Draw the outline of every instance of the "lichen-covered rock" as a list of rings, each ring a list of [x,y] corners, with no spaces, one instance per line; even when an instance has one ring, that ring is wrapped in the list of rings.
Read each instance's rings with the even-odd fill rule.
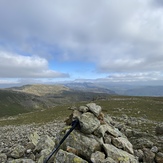
[[[17,158],[21,158],[25,153],[25,147],[20,145],[15,146],[12,150],[10,154],[12,156],[10,157]]]
[[[128,153],[127,152],[117,148],[114,146],[110,144],[103,144],[104,149],[107,155],[107,157],[109,157],[113,159],[114,161],[128,163],[138,163],[137,159],[132,155]]]
[[[105,154],[103,152],[97,151],[94,153],[92,153],[91,158],[92,163],[99,163],[105,159]]]
[[[86,105],[93,114],[97,117],[99,116],[102,110],[101,106],[97,105],[94,103],[90,103]]]
[[[90,134],[94,132],[100,125],[100,121],[91,113],[89,112],[85,112],[87,113],[83,113],[81,116],[79,121],[81,129],[81,132],[88,134]]]
[[[33,150],[39,152],[44,149],[53,149],[55,144],[53,140],[47,135],[43,135],[45,136],[42,136],[36,145],[35,149]]]
[[[133,146],[132,145],[128,140],[127,138],[119,137],[117,138],[112,138],[112,142],[116,147],[124,150],[132,154],[134,154],[133,150]]]
[[[87,112],[89,109],[87,106],[80,106],[78,110],[83,113]]]
[[[96,136],[92,135],[85,135],[82,133],[78,131],[74,130],[65,141],[63,144],[62,149],[67,150],[67,147],[71,147],[75,149],[78,154],[79,155],[84,157],[88,159],[89,160],[90,160],[91,154],[95,152],[95,151],[99,151],[101,150],[101,146],[100,139],[99,140]],[[65,133],[61,132],[62,133],[59,133],[56,140],[57,140],[56,144],[60,143],[57,141],[61,140],[61,139]]]
[[[0,153],[0,163],[5,163],[7,160],[7,155],[3,153]]]
[[[64,152],[61,148],[56,155],[54,161],[54,163],[89,163],[87,161],[71,153],[69,153],[65,151]]]
[[[40,137],[37,132],[34,132],[30,134],[28,138],[30,141],[31,142],[36,146],[36,145],[38,142],[40,138]]]

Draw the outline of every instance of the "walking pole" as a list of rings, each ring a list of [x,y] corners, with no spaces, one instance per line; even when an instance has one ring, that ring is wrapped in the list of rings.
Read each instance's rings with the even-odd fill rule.
[[[77,119],[72,122],[72,126],[69,130],[61,140],[57,146],[57,147],[53,149],[53,150],[50,154],[44,161],[44,163],[48,163],[48,162],[55,152],[57,152],[59,148],[65,140],[70,134],[77,126],[79,124],[79,120]]]

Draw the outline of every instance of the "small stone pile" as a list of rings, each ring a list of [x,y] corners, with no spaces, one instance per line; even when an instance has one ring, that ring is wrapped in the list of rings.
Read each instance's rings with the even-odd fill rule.
[[[78,119],[80,124],[78,130],[74,130],[71,134],[65,141],[61,148],[58,152],[54,159],[56,163],[138,163],[138,158],[135,158],[132,144],[128,141],[127,137],[111,124],[111,119],[105,117],[100,106],[99,106],[94,103],[90,103],[85,106],[81,106],[78,108],[74,108],[73,113],[66,122],[69,126],[74,119]],[[67,130],[66,126],[57,136],[58,143],[65,134]]]

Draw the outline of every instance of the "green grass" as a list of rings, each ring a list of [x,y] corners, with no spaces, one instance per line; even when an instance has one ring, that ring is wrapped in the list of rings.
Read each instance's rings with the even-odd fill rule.
[[[102,107],[104,113],[113,116],[117,116],[121,117],[123,113],[131,117],[146,117],[146,119],[162,122],[163,120],[163,97],[140,97],[120,96],[109,96],[111,97],[106,100],[98,100],[94,101],[94,102]],[[16,118],[10,120],[8,119],[4,120],[0,120],[0,126],[7,125],[18,125],[22,124],[39,123],[44,123],[49,122],[55,120],[63,120],[63,121],[69,116],[72,111],[67,109],[70,106],[79,106],[85,104],[89,102],[75,102],[77,103],[66,104],[61,106],[57,106],[53,108],[49,109],[36,111],[29,113],[22,114],[14,117]]]

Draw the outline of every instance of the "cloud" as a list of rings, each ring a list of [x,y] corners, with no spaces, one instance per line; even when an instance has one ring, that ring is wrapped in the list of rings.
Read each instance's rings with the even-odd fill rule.
[[[17,0],[13,2],[8,0],[0,2],[0,19],[1,23],[0,30],[0,49],[18,53],[26,53],[30,55],[30,57],[23,57],[27,65],[31,63],[33,65],[23,67],[18,69],[19,64],[13,63],[14,67],[14,73],[10,73],[9,65],[5,67],[6,69],[4,74],[1,69],[1,75],[9,74],[23,76],[26,68],[29,70],[28,77],[34,76],[38,77],[66,76],[66,74],[58,73],[48,68],[48,61],[52,58],[65,62],[74,61],[91,62],[95,64],[97,73],[135,73],[143,72],[143,75],[150,75],[151,72],[161,73],[163,68],[163,39],[162,35],[163,31],[163,16],[162,1],[158,0],[123,0],[123,2],[116,0],[103,0],[99,2],[98,0],[76,0],[63,1],[57,0],[50,1],[40,0],[27,0]],[[18,56],[19,60],[21,60],[21,56]],[[36,53],[39,57],[35,58]],[[18,63],[18,59],[14,61]],[[15,54],[13,57],[16,59]],[[10,63],[12,60],[10,57]]]
[[[23,56],[21,55],[4,52],[0,52],[0,77],[3,78],[58,78],[67,77],[70,75],[50,70],[48,67],[48,63],[46,59],[36,56]]]

